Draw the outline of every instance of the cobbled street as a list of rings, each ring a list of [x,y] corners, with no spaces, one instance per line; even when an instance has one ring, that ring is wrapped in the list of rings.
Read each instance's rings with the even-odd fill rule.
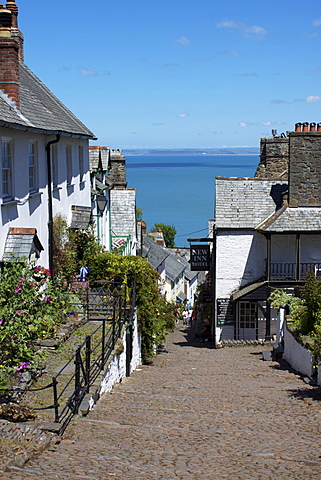
[[[180,327],[169,335],[165,345],[166,351],[157,356],[153,365],[140,367],[131,377],[114,388],[113,392],[104,396],[86,418],[78,418],[68,429],[60,444],[54,446],[21,468],[15,467],[0,477],[7,480],[72,480],[76,479],[97,480],[170,480],[174,479],[285,480],[321,480],[321,456],[320,433],[321,407],[320,390],[307,384],[284,363],[262,361],[262,352],[267,347],[257,346],[235,347],[215,350],[195,340],[188,341],[188,328]]]

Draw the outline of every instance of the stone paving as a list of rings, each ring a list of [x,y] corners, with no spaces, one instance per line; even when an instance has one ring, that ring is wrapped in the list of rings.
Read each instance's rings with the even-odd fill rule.
[[[0,475],[2,480],[72,480],[76,479],[97,480],[113,479],[118,480],[206,480],[236,479],[249,480],[321,480],[321,453],[320,436],[321,402],[320,390],[307,384],[284,363],[262,361],[262,346],[250,346],[215,350],[188,337],[189,327],[180,327],[170,335],[165,345],[166,351],[157,356],[153,365],[142,367],[100,400],[87,417],[75,420],[66,433],[60,444],[54,445],[21,468],[13,467]]]

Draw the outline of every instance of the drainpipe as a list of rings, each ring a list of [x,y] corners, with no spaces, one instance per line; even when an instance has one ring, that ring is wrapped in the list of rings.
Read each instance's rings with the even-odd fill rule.
[[[51,273],[53,280],[53,218],[52,195],[52,186],[51,163],[51,145],[58,143],[60,140],[60,134],[56,134],[56,139],[50,141],[46,144],[47,162],[47,181],[48,203],[48,245],[49,265],[49,269]]]

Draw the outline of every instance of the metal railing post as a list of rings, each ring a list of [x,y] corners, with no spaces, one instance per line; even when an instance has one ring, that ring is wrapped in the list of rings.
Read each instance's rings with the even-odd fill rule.
[[[115,342],[116,324],[116,305],[114,305],[113,310],[112,330],[112,348],[113,350],[115,346]]]
[[[59,407],[58,398],[57,385],[58,383],[56,377],[53,377],[52,381],[53,389],[54,405],[55,423],[59,423]]]
[[[101,351],[101,362],[100,369],[102,370],[104,369],[105,359],[105,345],[106,327],[106,320],[108,320],[104,318],[102,322],[102,332]]]
[[[81,349],[82,348],[78,347],[76,352],[75,363],[75,402],[73,411],[73,415],[78,413],[78,405],[80,398],[80,388],[81,384],[80,379],[81,359]]]
[[[91,338],[88,334],[88,336],[86,336],[86,341],[85,360],[85,378],[86,390],[87,394],[89,392],[90,382],[90,375],[91,355]]]

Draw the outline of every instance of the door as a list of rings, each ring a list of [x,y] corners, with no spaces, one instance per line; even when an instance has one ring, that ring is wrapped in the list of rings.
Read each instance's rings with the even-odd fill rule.
[[[237,329],[237,340],[256,340],[258,337],[258,316],[257,305],[244,301],[240,301],[238,304]]]

